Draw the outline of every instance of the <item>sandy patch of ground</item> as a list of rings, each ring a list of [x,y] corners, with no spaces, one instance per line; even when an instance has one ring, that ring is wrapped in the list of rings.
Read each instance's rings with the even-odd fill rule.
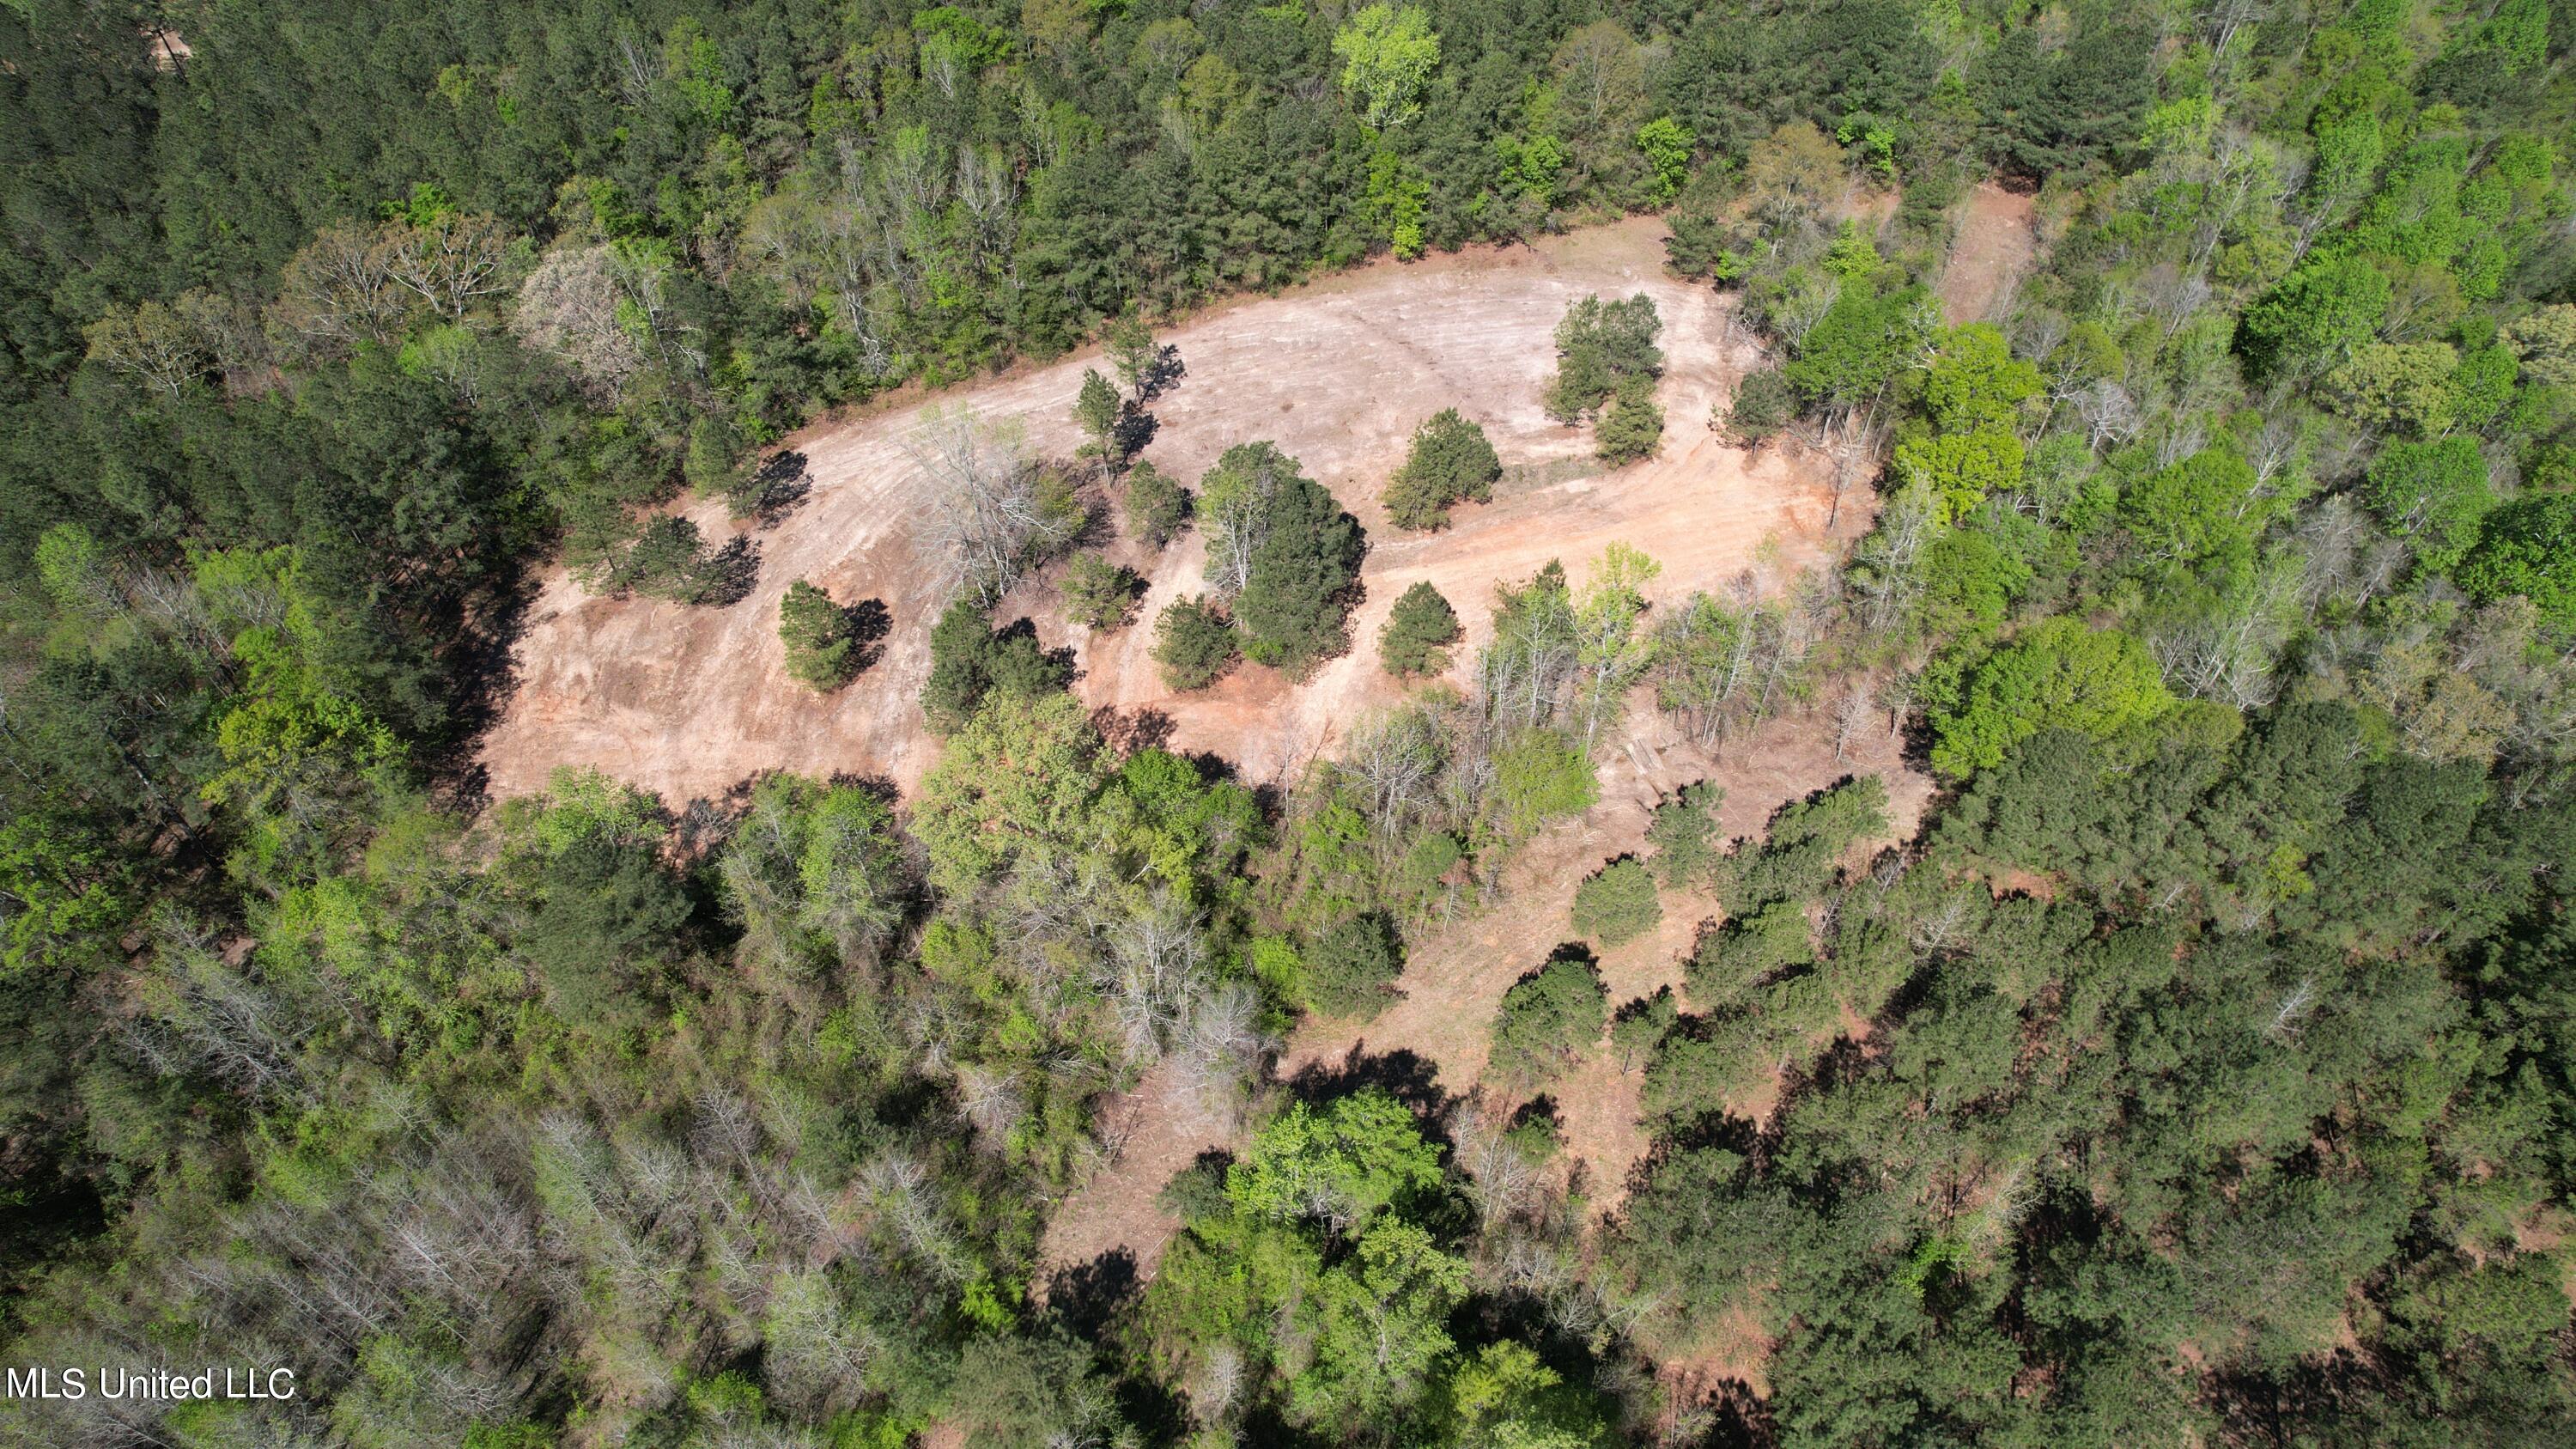
[[[1974,186],[1963,207],[1938,290],[1948,320],[1955,326],[1981,321],[1999,321],[2031,259],[2036,245],[2032,222],[2035,198],[1988,181]]]
[[[1027,585],[1002,613],[1034,614],[1045,642],[1075,646],[1089,703],[1167,713],[1175,749],[1217,751],[1254,781],[1285,777],[1368,709],[1401,693],[1377,667],[1374,636],[1397,594],[1426,577],[1449,596],[1479,642],[1493,586],[1560,558],[1577,569],[1613,540],[1637,543],[1665,563],[1659,597],[1723,585],[1772,539],[1783,570],[1825,554],[1823,467],[1796,448],[1730,448],[1709,428],[1709,413],[1756,354],[1718,293],[1662,275],[1660,221],[1642,218],[1517,247],[1362,267],[1277,296],[1229,303],[1169,331],[1188,375],[1153,405],[1161,427],[1143,456],[1191,482],[1229,445],[1274,439],[1367,525],[1372,543],[1350,652],[1298,686],[1251,665],[1202,695],[1169,697],[1149,661],[1150,621],[1168,599],[1200,589],[1202,556],[1195,534],[1153,559],[1122,543],[1116,552],[1148,574],[1150,590],[1135,626],[1098,639],[1063,625],[1047,583]],[[910,788],[935,758],[917,706],[934,607],[914,545],[919,504],[904,443],[921,422],[921,403],[813,427],[783,445],[806,456],[814,492],[784,524],[760,535],[761,581],[746,600],[724,610],[588,597],[559,569],[546,578],[517,647],[518,688],[482,755],[496,796],[538,791],[556,766],[593,765],[679,805],[768,770],[877,775]],[[1387,527],[1375,498],[1422,418],[1453,405],[1482,423],[1509,465],[1578,459],[1589,453],[1589,434],[1547,420],[1538,401],[1553,364],[1552,329],[1573,298],[1638,291],[1654,296],[1665,323],[1667,439],[1660,458],[1611,473],[1563,481],[1462,508],[1450,530],[1405,537]],[[786,679],[776,632],[778,598],[800,576],[846,602],[881,599],[893,619],[878,662],[842,692],[819,697]],[[1067,454],[1078,441],[1067,413],[1085,367],[1102,365],[1090,352],[951,394],[990,419],[1017,419],[1039,451]],[[713,540],[734,529],[712,500],[686,509]],[[1869,526],[1866,499],[1849,500],[1835,532],[1850,537]]]

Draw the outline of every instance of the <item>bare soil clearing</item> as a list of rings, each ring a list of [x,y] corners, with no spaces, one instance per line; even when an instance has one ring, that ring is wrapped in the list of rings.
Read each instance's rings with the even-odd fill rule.
[[[1999,321],[2035,251],[2033,224],[2035,197],[1988,182],[1978,183],[1965,202],[1938,289],[1948,321],[1955,326],[1981,321]]]
[[[1224,1124],[1173,1105],[1169,1070],[1158,1067],[1131,1091],[1108,1103],[1097,1115],[1101,1137],[1114,1148],[1115,1160],[1095,1173],[1048,1221],[1040,1246],[1040,1262],[1053,1268],[1076,1268],[1126,1253],[1137,1280],[1150,1279],[1170,1238],[1181,1224],[1159,1204],[1163,1188],[1204,1152],[1231,1149],[1236,1135]]]
[[[1774,539],[1781,574],[1830,553],[1823,463],[1791,445],[1748,453],[1711,431],[1709,413],[1757,354],[1716,292],[1663,275],[1660,221],[1642,218],[1517,247],[1362,267],[1277,296],[1227,303],[1168,332],[1189,373],[1153,405],[1160,427],[1144,456],[1188,482],[1237,442],[1274,439],[1365,523],[1372,539],[1349,652],[1300,685],[1250,665],[1203,695],[1169,696],[1148,657],[1151,618],[1171,598],[1201,588],[1202,552],[1194,534],[1155,558],[1122,541],[1111,552],[1147,575],[1150,590],[1135,626],[1100,638],[1064,626],[1047,583],[1027,585],[1001,612],[1034,615],[1046,644],[1075,646],[1090,704],[1168,715],[1173,748],[1223,754],[1251,781],[1285,777],[1370,709],[1402,694],[1377,666],[1374,635],[1400,592],[1426,578],[1451,599],[1479,643],[1493,587],[1561,558],[1576,569],[1613,540],[1640,545],[1665,564],[1659,598],[1719,586],[1752,564],[1758,544]],[[810,428],[782,445],[805,456],[814,491],[798,513],[761,535],[761,582],[746,600],[724,610],[587,596],[559,569],[546,579],[517,648],[518,690],[483,749],[496,796],[539,791],[557,766],[594,766],[679,805],[772,769],[881,776],[909,789],[936,757],[917,708],[935,606],[915,544],[920,505],[905,445],[928,403]],[[1375,498],[1422,418],[1450,406],[1483,423],[1507,464],[1545,463],[1588,455],[1589,433],[1549,421],[1538,402],[1554,363],[1552,328],[1575,297],[1649,293],[1665,320],[1667,438],[1660,458],[1610,473],[1555,482],[1459,509],[1449,530],[1406,536],[1389,528]],[[846,602],[881,599],[893,619],[876,664],[838,694],[817,697],[786,678],[776,628],[778,598],[800,576]],[[1037,450],[1070,454],[1077,440],[1068,412],[1090,352],[935,399],[1020,423]],[[712,499],[686,508],[712,540],[736,530]],[[1856,537],[1870,522],[1867,497],[1849,497],[1835,534]]]

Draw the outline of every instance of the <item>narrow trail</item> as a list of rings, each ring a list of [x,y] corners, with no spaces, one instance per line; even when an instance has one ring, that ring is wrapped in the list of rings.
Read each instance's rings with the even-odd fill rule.
[[[1980,321],[2000,321],[2031,261],[2037,244],[2033,226],[2035,197],[1986,181],[1973,188],[1960,211],[1956,233],[1943,268],[1938,289],[1948,321],[1955,326]]]

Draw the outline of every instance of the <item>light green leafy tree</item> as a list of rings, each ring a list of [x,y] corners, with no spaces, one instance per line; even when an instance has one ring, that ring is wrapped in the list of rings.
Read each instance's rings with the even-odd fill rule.
[[[1360,105],[1365,122],[1378,132],[1393,130],[1420,115],[1420,94],[1440,56],[1440,39],[1431,28],[1428,13],[1416,6],[1394,7],[1380,3],[1361,8],[1336,32],[1331,49],[1344,62],[1341,90]]]
[[[1423,1140],[1414,1116],[1389,1093],[1371,1088],[1337,1100],[1320,1110],[1298,1101],[1259,1132],[1243,1158],[1227,1175],[1227,1196],[1240,1213],[1275,1221],[1315,1221],[1340,1234],[1359,1231],[1392,1205],[1436,1187],[1441,1178],[1438,1149]]]
[[[2062,727],[2106,740],[2171,708],[2174,701],[2145,645],[2123,632],[2093,629],[2078,620],[2058,616],[2039,623],[1978,665],[1969,676],[1957,704],[1933,711],[1936,739],[1931,758],[1939,771],[1957,778],[2000,763],[2009,747],[2045,729]]]
[[[1331,1273],[1319,1280],[1312,1313],[1313,1359],[1306,1369],[1289,1380],[1288,1395],[1292,1412],[1309,1422],[1352,1428],[1384,1423],[1409,1408],[1455,1345],[1445,1325],[1467,1292],[1467,1262],[1439,1248],[1423,1225],[1392,1216],[1371,1226],[1356,1244],[1356,1272]]]

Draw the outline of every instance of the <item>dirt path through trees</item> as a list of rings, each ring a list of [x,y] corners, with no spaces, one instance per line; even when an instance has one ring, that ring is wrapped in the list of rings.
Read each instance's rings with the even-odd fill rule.
[[[1947,319],[1955,326],[1980,321],[2001,321],[2000,309],[2007,306],[2033,255],[2036,239],[2032,229],[2035,197],[1986,181],[1974,186],[1961,210],[1951,250],[1940,279],[1939,292]]]

